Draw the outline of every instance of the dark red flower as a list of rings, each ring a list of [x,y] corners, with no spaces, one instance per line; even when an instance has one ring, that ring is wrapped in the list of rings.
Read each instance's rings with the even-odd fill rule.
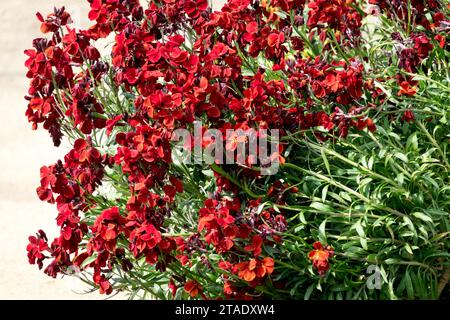
[[[45,233],[41,230],[39,230],[36,236],[31,236],[27,239],[29,239],[29,243],[27,246],[28,258],[30,264],[38,264],[39,269],[41,269],[43,265],[43,260],[47,257],[42,253],[49,250],[48,241]]]
[[[190,18],[197,18],[200,14],[201,12],[205,11],[208,7],[208,1],[206,0],[186,0],[184,9],[187,14]]]
[[[415,117],[412,111],[410,110],[406,110],[403,115],[402,119],[406,122],[413,122],[415,119]]]

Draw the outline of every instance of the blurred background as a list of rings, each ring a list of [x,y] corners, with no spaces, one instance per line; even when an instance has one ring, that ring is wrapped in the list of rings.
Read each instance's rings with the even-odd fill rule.
[[[43,130],[33,131],[25,116],[26,102],[23,97],[26,95],[28,82],[24,65],[26,58],[23,51],[31,47],[32,40],[43,35],[39,32],[40,24],[35,15],[38,10],[45,16],[52,11],[54,6],[58,7],[65,6],[75,22],[76,27],[87,28],[90,24],[87,15],[90,6],[86,0],[1,0],[0,5],[0,80],[0,107],[2,111],[0,119],[0,279],[0,299],[103,299],[107,298],[98,294],[81,294],[86,288],[81,281],[69,277],[54,279],[47,276],[34,265],[29,265],[26,253],[27,238],[39,229],[45,230],[50,240],[58,234],[55,221],[56,207],[39,201],[35,190],[39,183],[39,170],[41,166],[53,164],[69,151],[68,147],[55,148],[47,132]],[[213,8],[219,8],[227,0],[213,0]]]

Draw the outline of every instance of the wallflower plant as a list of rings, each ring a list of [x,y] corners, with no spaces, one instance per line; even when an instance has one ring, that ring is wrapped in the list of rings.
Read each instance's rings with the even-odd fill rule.
[[[70,15],[63,7],[46,16],[37,14],[44,37],[33,40],[33,49],[26,50],[29,85],[26,115],[34,130],[41,127],[48,131],[55,145],[67,144],[72,149],[57,163],[41,167],[38,199],[53,204],[60,233],[51,241],[42,229],[28,239],[28,259],[51,277],[74,273],[99,293],[126,292],[130,298],[190,299],[437,299],[445,294],[449,276],[450,191],[449,184],[450,50],[450,6],[446,0],[360,0],[229,0],[220,10],[214,12],[207,0],[89,0],[91,27],[85,30],[73,29]],[[179,128],[194,133],[196,123],[202,123],[201,130],[269,130],[279,131],[279,146],[268,155],[280,165],[274,174],[261,174],[266,164],[249,156],[239,163],[185,163],[176,151],[175,133]],[[227,151],[253,147],[248,139],[235,137],[224,146]],[[209,148],[215,139],[202,135],[188,147]],[[376,290],[368,286],[370,265],[376,267],[380,283]],[[106,49],[98,46],[103,38],[110,42]]]

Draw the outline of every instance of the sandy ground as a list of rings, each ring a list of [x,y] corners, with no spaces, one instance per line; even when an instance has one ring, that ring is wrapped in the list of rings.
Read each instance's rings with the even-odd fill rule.
[[[88,4],[86,0],[0,0],[0,105],[1,110],[0,125],[0,141],[1,145],[0,166],[0,299],[105,299],[97,293],[86,295],[79,294],[86,288],[80,281],[69,277],[54,279],[48,277],[35,267],[28,264],[26,253],[27,237],[40,229],[44,229],[52,240],[57,234],[55,224],[56,210],[53,206],[40,202],[36,195],[35,190],[39,182],[39,168],[43,165],[53,164],[67,152],[68,148],[54,148],[46,131],[32,131],[24,115],[26,104],[22,97],[26,94],[28,81],[25,77],[25,68],[23,64],[25,60],[24,49],[31,47],[31,40],[42,35],[39,32],[39,23],[35,17],[37,11],[47,14],[55,6],[59,7],[65,4],[72,17],[84,28],[88,23],[87,18]],[[214,5],[219,6],[225,0],[216,0]]]
[[[37,198],[35,190],[39,182],[39,168],[45,164],[52,164],[67,152],[67,148],[54,148],[46,131],[32,131],[24,115],[26,104],[23,97],[26,93],[28,82],[25,76],[26,69],[23,65],[25,58],[23,50],[30,47],[32,39],[40,36],[39,23],[34,15],[38,10],[46,14],[52,10],[53,5],[62,6],[65,2],[70,4],[65,7],[74,13],[72,17],[86,25],[87,19],[80,19],[89,8],[85,0],[1,0],[0,5],[0,63],[0,106],[1,110],[0,127],[0,140],[2,147],[0,162],[0,275],[0,299],[103,299],[99,294],[81,295],[85,288],[82,282],[73,278],[53,279],[45,275],[35,267],[28,264],[26,253],[27,237],[41,228],[45,230],[51,239],[58,234],[54,221],[56,211],[53,206],[43,203]]]

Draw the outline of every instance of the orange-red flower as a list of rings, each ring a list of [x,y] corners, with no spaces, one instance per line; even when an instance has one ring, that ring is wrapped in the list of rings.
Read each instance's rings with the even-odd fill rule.
[[[202,288],[199,283],[193,280],[190,280],[186,282],[184,286],[184,290],[193,298],[197,297],[198,295],[202,293]]]
[[[407,81],[403,81],[400,85],[400,89],[397,95],[400,96],[405,95],[412,96],[416,94],[417,92],[417,88],[415,87],[411,87],[409,83]]]
[[[333,256],[334,254],[333,248],[329,246],[323,247],[323,245],[319,242],[315,242],[312,246],[316,249],[310,252],[309,251],[308,257],[312,262],[314,267],[316,268],[320,275],[324,275],[329,269],[329,258]]]
[[[235,273],[237,272],[238,276],[243,280],[250,282],[254,281],[254,280],[263,278],[267,275],[269,275],[273,272],[274,268],[274,259],[267,257],[262,260],[263,261],[252,259],[249,261],[242,262],[234,266]]]

